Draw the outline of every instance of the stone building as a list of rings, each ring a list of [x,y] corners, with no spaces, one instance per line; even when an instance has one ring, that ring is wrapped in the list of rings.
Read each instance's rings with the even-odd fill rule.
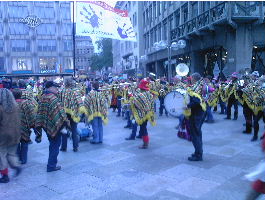
[[[71,3],[68,1],[29,1],[27,2],[19,1],[2,2],[0,4],[0,75],[8,75],[49,74],[73,73],[73,24],[71,20]]]
[[[142,10],[142,2],[130,1],[117,1],[115,8],[122,10],[127,10],[133,26],[134,30],[136,34],[137,42],[125,41],[117,40],[113,40],[112,45],[113,43],[113,72],[119,74],[124,73],[130,76],[135,76],[137,72],[141,76],[144,67],[141,62],[140,57],[144,54],[143,37],[142,38],[143,32],[143,22],[139,16]]]
[[[86,74],[90,71],[91,67],[91,56],[92,58],[94,51],[94,47],[91,38],[88,36],[76,36],[75,41],[75,47],[76,45],[75,52],[75,61],[76,69],[78,70],[79,74]]]
[[[191,72],[199,72],[203,75],[213,75],[215,71],[227,76],[235,71],[240,71],[245,68],[250,68],[264,74],[265,66],[265,25],[264,21],[265,7],[265,3],[248,1],[240,2],[212,1],[188,1],[184,2],[170,1],[165,2],[153,1],[144,1],[141,15],[143,22],[144,53],[147,57],[146,67],[146,71],[155,73],[159,76],[168,75],[168,71],[171,70],[171,74],[175,76],[175,68],[178,63],[186,63],[189,67]],[[180,40],[181,39],[185,40],[187,45],[184,49],[174,50],[171,46],[172,42]],[[156,48],[154,44],[160,44],[162,40],[163,48]]]

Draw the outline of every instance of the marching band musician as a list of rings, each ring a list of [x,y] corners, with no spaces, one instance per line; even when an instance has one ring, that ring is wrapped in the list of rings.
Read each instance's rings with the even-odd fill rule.
[[[191,138],[195,151],[188,159],[190,161],[202,161],[203,159],[203,153],[202,136],[202,132],[201,128],[205,118],[205,114],[206,106],[201,96],[203,81],[201,80],[201,76],[199,73],[195,73],[191,75],[191,82],[193,85],[188,91],[188,93],[190,97],[190,101],[186,108],[184,109],[190,109],[191,113],[189,117],[189,122]]]
[[[61,143],[61,132],[65,126],[69,126],[69,122],[66,114],[62,104],[58,96],[59,91],[57,90],[60,86],[56,83],[52,81],[47,81],[45,84],[45,91],[40,99],[36,118],[35,125],[36,129],[40,134],[36,137],[36,141],[39,142],[41,141],[41,129],[43,128],[47,135],[49,142],[49,155],[47,167],[47,172],[51,172],[56,171],[61,169],[61,166],[57,166],[57,158],[59,154],[59,150]]]
[[[227,108],[227,117],[224,119],[231,119],[231,109],[233,105],[234,107],[234,120],[237,120],[238,116],[238,101],[235,96],[234,94],[234,90],[236,89],[238,78],[238,74],[237,72],[233,72],[231,77],[231,81],[228,86],[226,90],[226,93],[228,93]]]
[[[19,145],[18,143],[18,147],[17,151],[19,159],[21,162],[21,164],[26,164],[27,162],[28,146],[31,140],[30,139],[31,131],[30,129],[35,127],[35,118],[36,114],[34,106],[30,100],[26,99],[22,99],[22,91],[19,89],[13,89],[12,92],[19,107],[19,110],[21,118],[20,128],[21,132],[21,137]]]
[[[135,92],[134,96],[130,98],[130,100],[132,111],[134,118],[139,126],[140,126],[140,133],[139,133],[142,137],[143,141],[143,145],[142,145],[138,148],[142,149],[147,149],[149,145],[149,137],[147,129],[147,123],[149,120],[152,125],[155,125],[154,112],[153,107],[154,109],[154,99],[155,99],[154,95],[150,92],[149,83],[146,79],[142,79],[139,84],[138,87],[139,89]]]
[[[158,91],[159,95],[158,98],[160,103],[159,112],[159,116],[162,116],[163,114],[163,110],[165,110],[165,115],[168,116],[168,114],[165,108],[164,101],[165,97],[168,92],[168,87],[166,85],[167,83],[164,78],[165,77],[161,78],[160,83],[160,90]]]
[[[101,144],[103,141],[103,121],[105,125],[106,124],[108,120],[107,116],[108,112],[108,101],[106,98],[105,94],[100,91],[99,88],[99,84],[97,81],[93,83],[93,90],[89,92],[89,93],[86,97],[84,103],[85,109],[85,113],[89,121],[92,121],[93,135],[93,139],[89,142],[92,144]]]
[[[74,80],[71,78],[66,78],[65,81],[64,87],[60,93],[60,99],[62,103],[68,119],[70,122],[71,130],[72,134],[73,147],[73,151],[76,152],[78,151],[78,138],[77,125],[80,120],[80,119],[79,115],[84,112],[84,109],[81,95],[80,91],[75,88],[74,87]],[[60,150],[64,152],[67,151],[67,134],[62,134],[62,145]]]

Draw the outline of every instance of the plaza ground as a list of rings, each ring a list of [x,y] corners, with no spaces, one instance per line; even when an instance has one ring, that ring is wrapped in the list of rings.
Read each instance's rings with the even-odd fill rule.
[[[167,116],[157,117],[157,126],[148,125],[150,137],[150,148],[146,150],[137,149],[142,142],[139,138],[134,141],[124,141],[125,137],[129,136],[131,130],[122,128],[126,125],[126,121],[116,117],[114,113],[110,112],[108,125],[104,127],[104,142],[100,145],[92,145],[87,141],[81,142],[79,152],[75,153],[72,150],[72,144],[68,142],[68,152],[60,152],[58,160],[63,170],[50,173],[45,172],[48,155],[48,143],[45,134],[42,143],[38,144],[34,143],[29,146],[29,154],[28,163],[24,165],[22,174],[16,178],[11,177],[10,183],[0,185],[0,199],[7,200],[102,200],[188,200],[196,199],[201,200],[243,200],[250,189],[250,183],[243,178],[245,174],[253,169],[264,156],[261,151],[260,142],[250,142],[252,135],[243,135],[243,118],[242,113],[237,121],[229,120],[223,120],[224,115],[214,114],[215,124],[203,124],[204,162],[190,162],[186,159],[194,150],[191,142],[178,138],[176,128],[177,120]],[[263,122],[260,122],[260,129],[259,137],[263,131]]]

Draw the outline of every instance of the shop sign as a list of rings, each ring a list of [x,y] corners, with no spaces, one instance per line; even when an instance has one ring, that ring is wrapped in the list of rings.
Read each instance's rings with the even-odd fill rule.
[[[55,70],[45,69],[44,70],[40,70],[41,75],[42,74],[45,74],[48,73],[46,74],[55,73],[57,72]]]
[[[22,23],[23,23],[32,28],[34,28],[40,25],[41,23],[41,19],[34,15],[30,15],[24,18],[19,19],[19,22]]]

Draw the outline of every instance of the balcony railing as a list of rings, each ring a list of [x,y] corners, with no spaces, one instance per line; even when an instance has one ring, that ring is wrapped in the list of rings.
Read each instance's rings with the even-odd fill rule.
[[[227,6],[227,2],[223,2],[218,5],[205,12],[189,21],[181,25],[175,29],[171,32],[172,38],[173,39],[179,38],[191,33],[204,27],[227,17],[226,13],[228,12]]]
[[[179,26],[171,31],[171,40],[175,40],[188,35],[196,31],[199,31],[213,24],[217,24],[224,20],[231,21],[231,19],[235,19],[239,17],[247,18],[245,17],[252,18],[254,17],[258,19],[263,16],[262,10],[261,6],[265,6],[260,2],[229,2],[225,1],[212,8],[192,19]]]

